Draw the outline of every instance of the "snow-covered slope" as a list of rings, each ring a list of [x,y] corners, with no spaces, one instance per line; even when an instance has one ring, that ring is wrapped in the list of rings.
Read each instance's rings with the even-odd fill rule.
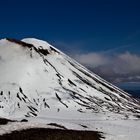
[[[109,120],[120,119],[128,119],[136,118],[140,117],[140,102],[135,99],[130,95],[118,88],[109,83],[87,69],[57,49],[46,42],[32,38],[24,39],[21,41],[9,38],[0,40],[0,117],[5,117],[10,119],[14,119],[25,118],[30,120],[33,117],[45,119],[49,119],[50,118],[68,120],[66,119],[97,120],[104,120],[111,119]]]
[[[60,112],[69,113],[74,112],[73,116],[74,115],[87,113],[94,117],[94,113],[106,113],[108,112],[127,115],[135,115],[135,113],[140,113],[140,105],[138,101],[126,93],[102,79],[98,76],[92,73],[82,66],[46,42],[39,40],[30,38],[28,39],[24,39],[20,41],[12,39],[4,39],[0,41],[0,103],[0,115],[3,117],[26,117],[37,116],[41,113],[48,112],[50,113],[48,114]]]

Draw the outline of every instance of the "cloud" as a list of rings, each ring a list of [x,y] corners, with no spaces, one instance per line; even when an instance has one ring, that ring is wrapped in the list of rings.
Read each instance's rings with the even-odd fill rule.
[[[135,73],[139,73],[140,71],[140,56],[136,55],[137,54],[132,54],[128,52],[127,52],[123,54],[120,54],[116,57],[114,61],[116,64],[115,68],[116,72],[121,73],[133,73],[133,74]]]
[[[109,63],[109,58],[102,54],[98,53],[88,53],[86,54],[78,54],[74,56],[76,60],[77,60],[81,63],[85,65],[95,67],[104,65]]]
[[[140,82],[140,56],[136,54],[133,54],[129,52],[123,52],[125,53],[115,54],[111,54],[95,53],[91,53],[74,55],[74,58],[82,64],[84,65],[107,80],[111,82],[117,83],[120,82]]]

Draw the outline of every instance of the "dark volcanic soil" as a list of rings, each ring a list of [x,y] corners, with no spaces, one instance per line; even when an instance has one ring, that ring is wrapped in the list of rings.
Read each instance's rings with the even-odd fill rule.
[[[15,131],[9,134],[7,134],[0,136],[0,140],[102,140],[100,139],[104,137],[102,137],[102,133],[94,131],[81,131],[69,130],[53,129],[37,128],[32,128],[34,129],[30,129],[19,131]]]
[[[0,125],[4,125],[8,123],[9,122],[14,122],[14,121],[4,118],[0,118]]]

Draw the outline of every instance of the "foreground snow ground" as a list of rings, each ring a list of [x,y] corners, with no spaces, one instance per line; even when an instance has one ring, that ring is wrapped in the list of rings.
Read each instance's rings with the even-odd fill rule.
[[[102,134],[105,138],[105,140],[140,140],[140,132],[139,134],[140,126],[140,120],[96,120],[88,119],[84,120],[80,119],[71,119],[73,120],[67,119],[49,118],[33,118],[28,121],[30,122],[9,122],[8,124],[4,125],[0,125],[0,135],[6,134],[7,133],[11,133],[11,132],[16,130],[20,130],[32,128],[43,128],[60,129],[59,127],[48,125],[46,124],[55,123],[62,126],[63,126],[68,129],[77,130],[84,130],[89,131],[87,130],[102,132],[104,133]]]

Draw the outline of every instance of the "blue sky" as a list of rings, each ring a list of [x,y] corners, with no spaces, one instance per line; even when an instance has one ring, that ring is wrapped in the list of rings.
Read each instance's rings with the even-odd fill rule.
[[[79,61],[83,63],[80,59],[82,54],[82,59],[89,61],[88,60],[93,58],[93,64],[91,61],[91,64],[84,62],[85,65],[95,68],[94,58],[100,61],[108,59],[114,60],[113,62],[107,61],[102,64],[96,64],[96,68],[100,69],[105,67],[106,69],[112,67],[114,62],[120,65],[116,67],[121,67],[120,60],[121,62],[123,58],[124,64],[129,62],[124,61],[125,58],[131,59],[131,64],[134,60],[137,66],[140,59],[140,5],[140,0],[6,0],[2,0],[0,4],[0,38],[8,37],[22,39],[22,38],[31,37],[39,38],[45,40],[54,45],[58,48],[74,57]],[[138,77],[140,73],[140,68],[132,70],[128,71],[127,74],[132,76],[133,74]],[[100,74],[106,77],[105,72],[103,72]],[[112,74],[117,76],[116,71]],[[120,68],[120,72],[125,69]],[[127,67],[133,66],[128,64]],[[123,74],[119,72],[119,76]],[[122,72],[126,73],[126,70]]]
[[[0,18],[1,16],[0,24],[1,38],[6,37],[24,38],[25,37],[35,37],[43,39],[53,43],[61,42],[66,44],[70,44],[74,46],[78,44],[79,48],[85,51],[102,51],[126,45],[133,45],[125,49],[137,52],[137,50],[140,51],[139,47],[140,43],[140,2],[133,0],[83,0],[35,0],[7,0],[5,1],[1,1],[0,8]]]

